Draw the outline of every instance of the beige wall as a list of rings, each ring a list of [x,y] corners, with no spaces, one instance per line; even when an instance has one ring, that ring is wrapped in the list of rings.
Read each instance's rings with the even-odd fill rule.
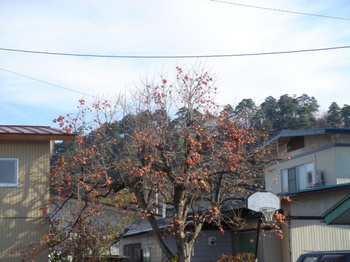
[[[336,184],[346,183],[350,183],[350,148],[348,147],[340,147],[336,149],[336,163],[337,169]]]
[[[350,234],[350,230],[349,226],[345,226],[327,225],[319,220],[291,220],[291,234],[292,238],[291,247],[291,261],[295,261],[301,254],[309,251],[336,250],[349,250]]]
[[[281,161],[276,165],[271,166],[265,177],[266,185],[266,189],[277,194],[281,192],[281,170],[299,165],[313,162],[315,166],[315,170],[319,170],[323,172],[324,185],[332,185],[350,182],[350,147],[341,147],[333,146],[337,143],[350,143],[350,136],[338,135],[318,135],[314,136],[305,136],[305,147],[300,149],[289,152],[286,152],[286,144],[281,145],[278,150]]]
[[[49,194],[50,145],[50,141],[12,141],[0,140],[0,158],[18,158],[18,187],[0,187],[0,261],[8,262],[13,261],[19,261],[23,257],[12,255],[12,252],[18,251],[19,252],[26,251],[28,244],[39,240],[48,233],[48,223],[39,208],[48,206]],[[35,258],[35,261],[47,261],[47,253],[39,257]]]
[[[292,202],[282,201],[282,207],[285,216],[290,217],[282,227],[284,237],[282,241],[283,262],[293,262],[304,252],[314,250],[332,250],[349,249],[350,239],[350,226],[336,226],[326,225],[321,217],[321,215],[349,193],[349,191],[338,188],[337,190],[323,190],[319,192],[291,195]],[[350,135],[316,135],[314,136],[305,136],[305,143],[303,148],[289,152],[286,149],[286,144],[280,145],[276,151],[283,160],[277,165],[271,166],[271,171],[266,176],[266,189],[275,193],[281,193],[281,182],[280,180],[281,170],[287,168],[307,163],[314,162],[315,169],[323,172],[324,185],[327,186],[350,182],[350,148],[346,145],[350,143]],[[285,160],[290,156],[291,160]]]
[[[303,155],[297,158],[293,158],[289,160],[283,161],[278,164],[271,167],[270,172],[266,174],[265,178],[266,182],[266,190],[276,193],[281,193],[281,170],[295,166],[312,162],[315,166],[315,170],[319,170],[322,171],[324,180],[324,185],[332,185],[337,184],[336,173],[336,147],[332,147],[316,152],[312,153],[308,155]]]
[[[272,156],[277,159],[281,159],[304,153],[309,151],[312,149],[314,149],[326,146],[334,143],[337,142],[334,136],[330,135],[314,135],[310,136],[305,136],[304,139],[304,147],[290,152],[287,152],[287,144],[286,144],[289,139],[290,138],[284,138],[277,143],[277,141],[273,143],[271,150],[272,150]]]
[[[293,197],[292,198],[287,215],[296,216],[320,216],[329,209],[346,196],[350,192],[346,191],[342,191],[338,191],[318,192],[320,193],[315,192],[312,194],[305,194]],[[284,203],[283,206],[284,209]]]
[[[294,262],[301,254],[309,251],[328,250],[334,250],[349,249],[350,239],[350,226],[340,226],[326,225],[321,217],[321,215],[343,198],[350,193],[348,190],[343,190],[339,189],[336,191],[330,190],[317,193],[297,195],[291,197],[292,202],[282,201],[282,208],[284,211],[284,215],[291,218],[289,221],[288,219],[283,227],[284,237],[282,241],[283,258],[283,262]]]

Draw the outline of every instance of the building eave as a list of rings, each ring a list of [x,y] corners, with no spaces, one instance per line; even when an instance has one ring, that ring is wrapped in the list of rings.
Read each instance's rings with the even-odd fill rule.
[[[335,225],[349,225],[350,223],[350,195],[348,195],[338,202],[324,213],[323,212],[322,216],[324,219],[326,224]]]
[[[266,145],[268,145],[282,138],[287,138],[299,136],[321,135],[328,134],[350,134],[350,128],[316,128],[318,129],[313,129],[293,130],[284,130],[280,131],[274,135],[267,141]]]
[[[46,141],[63,140],[70,141],[75,140],[76,134],[69,134],[61,130],[47,126],[36,126],[14,125],[0,125],[0,140],[33,140]]]
[[[317,194],[326,191],[339,191],[343,190],[350,189],[350,183],[346,183],[342,184],[332,185],[327,186],[323,186],[311,188],[308,188],[300,190],[285,192],[278,193],[279,196],[291,196],[289,197],[308,195],[313,194]]]

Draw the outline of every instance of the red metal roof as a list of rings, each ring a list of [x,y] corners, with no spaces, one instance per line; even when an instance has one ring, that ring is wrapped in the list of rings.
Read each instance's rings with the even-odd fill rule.
[[[74,140],[75,136],[74,134],[68,134],[58,129],[47,126],[34,126],[12,125],[0,125],[0,139],[5,140],[3,139],[10,140]]]

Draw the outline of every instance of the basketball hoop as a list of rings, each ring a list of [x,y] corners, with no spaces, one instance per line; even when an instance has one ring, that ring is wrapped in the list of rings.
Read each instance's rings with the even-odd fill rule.
[[[247,208],[251,210],[259,213],[264,215],[266,223],[267,222],[273,221],[273,216],[276,210],[280,209],[280,201],[279,197],[274,194],[270,192],[262,191],[258,192],[256,192],[251,195],[247,198]],[[261,220],[259,215],[257,230],[256,242],[255,251],[255,261],[258,261],[258,248],[259,236]]]
[[[260,210],[263,214],[265,218],[266,223],[267,222],[269,222],[273,221],[273,216],[276,210],[276,208],[272,207],[261,207]]]
[[[265,213],[265,210],[268,217],[265,216],[266,219],[266,220],[270,218],[272,214],[268,214],[270,213],[274,214],[274,211],[280,209],[280,201],[279,197],[274,194],[270,192],[262,191],[258,191],[260,192],[254,192],[256,193],[250,195],[247,200],[247,207],[251,210],[255,211],[256,212],[261,212],[265,215],[264,211]]]
[[[263,213],[266,222],[270,222],[273,221],[273,216],[276,210],[280,209],[280,201],[279,197],[274,194],[270,192],[260,191],[262,192],[258,192],[254,193],[248,197],[247,202],[247,207],[251,210],[258,212]]]

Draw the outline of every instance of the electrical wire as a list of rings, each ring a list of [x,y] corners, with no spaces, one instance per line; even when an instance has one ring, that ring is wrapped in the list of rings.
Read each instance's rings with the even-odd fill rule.
[[[0,48],[0,51],[18,52],[36,54],[48,55],[69,56],[82,57],[105,58],[142,59],[171,59],[194,58],[217,58],[234,57],[255,56],[272,55],[276,55],[298,53],[313,52],[333,50],[350,48],[348,44],[347,46],[341,46],[320,48],[308,49],[304,49],[284,51],[267,52],[253,53],[231,54],[225,54],[203,55],[184,55],[174,56],[170,55],[164,56],[155,56],[133,55],[107,55],[87,54],[65,53],[52,52],[38,51],[27,50],[4,48]]]
[[[265,7],[249,5],[245,4],[236,3],[219,0],[211,0],[209,1],[216,2],[226,4],[228,4],[240,6],[252,8],[267,10],[272,11],[282,12],[295,14],[302,15],[312,16],[326,18],[342,20],[350,20],[350,18],[339,17],[333,16],[324,15],[308,13],[294,11],[279,9]]]
[[[77,91],[73,89],[68,88],[45,81],[32,77],[12,71],[2,68],[0,68],[0,70],[17,75],[23,77],[39,82],[56,87],[72,92],[86,96],[94,98],[98,98],[97,97],[81,92]]]

